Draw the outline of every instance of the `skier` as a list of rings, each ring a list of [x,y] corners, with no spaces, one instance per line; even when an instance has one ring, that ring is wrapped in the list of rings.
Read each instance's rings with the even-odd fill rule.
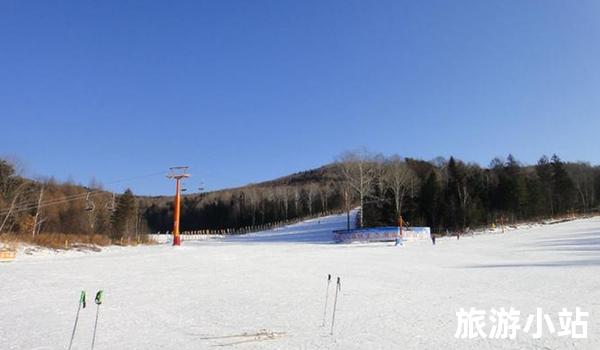
[[[431,235],[432,244],[435,245],[436,243],[436,239],[435,235]]]

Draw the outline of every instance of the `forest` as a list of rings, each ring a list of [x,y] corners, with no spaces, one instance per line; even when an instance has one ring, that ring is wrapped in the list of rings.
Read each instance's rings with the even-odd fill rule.
[[[581,162],[563,162],[557,155],[543,156],[533,165],[522,164],[513,156],[493,159],[487,167],[453,158],[437,158],[431,161],[383,155],[363,150],[343,153],[332,163],[319,168],[294,174],[270,181],[230,189],[201,193],[184,194],[182,198],[181,227],[183,231],[214,229],[234,229],[282,222],[360,207],[361,211],[357,221],[358,226],[397,225],[400,215],[409,226],[430,226],[433,232],[458,231],[502,222],[510,223],[598,211],[600,204],[600,167]],[[0,160],[0,234],[31,235],[46,233],[102,235],[115,239],[172,230],[172,196],[135,196],[130,189],[118,195],[104,190],[100,184],[92,183],[87,186],[50,179],[34,181],[19,175],[10,161]]]
[[[0,159],[0,235],[8,233],[24,236],[34,237],[40,234],[101,235],[117,239],[124,237],[131,237],[148,232],[143,215],[142,208],[138,204],[139,200],[128,190],[119,195],[103,190],[101,185],[93,181],[88,187],[68,182],[59,182],[51,178],[40,180],[31,180],[20,175],[15,166],[8,161]]]
[[[457,231],[494,224],[520,222],[597,211],[600,203],[600,168],[581,162],[563,162],[556,154],[549,158],[543,155],[535,165],[524,165],[510,154],[504,159],[496,158],[485,168],[473,163],[466,163],[453,157],[426,162],[418,160],[395,157],[385,159],[379,156],[353,154],[348,156],[345,168],[352,169],[351,176],[345,176],[356,188],[362,173],[363,181],[367,183],[363,190],[356,189],[354,194],[364,201],[364,226],[396,225],[401,214],[410,225],[431,227],[433,232]]]
[[[387,157],[365,151],[343,153],[335,163],[310,171],[296,174],[269,182],[233,189],[185,197],[182,210],[182,223],[184,230],[230,228],[247,226],[308,216],[329,211],[342,211],[355,207],[363,208],[357,226],[397,225],[400,216],[410,225],[431,227],[434,232],[456,231],[503,222],[510,223],[554,217],[570,214],[597,211],[600,203],[600,168],[581,162],[574,163],[564,162],[557,156],[542,156],[535,165],[525,165],[509,154],[506,159],[494,158],[487,168],[453,158],[426,161],[396,156]],[[151,203],[145,212],[148,226],[158,231],[169,230],[171,221],[170,199],[162,198]]]

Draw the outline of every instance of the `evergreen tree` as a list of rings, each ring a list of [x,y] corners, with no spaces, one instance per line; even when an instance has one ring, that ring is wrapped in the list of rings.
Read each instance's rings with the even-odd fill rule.
[[[458,189],[460,185],[461,177],[459,173],[458,167],[454,158],[450,157],[447,167],[447,181],[444,193],[445,212],[444,219],[446,226],[455,229],[457,226],[457,218],[459,215],[459,210]]]
[[[419,197],[419,205],[421,214],[425,218],[427,225],[433,229],[438,226],[437,219],[438,203],[441,190],[436,173],[432,170],[426,180],[422,184]]]
[[[545,208],[544,214],[549,215],[554,215],[553,180],[553,173],[552,166],[549,161],[548,157],[544,155],[540,159],[535,167],[537,175],[540,181],[543,197],[542,195],[543,204],[545,204]]]
[[[522,216],[524,203],[526,199],[525,184],[520,165],[516,159],[510,154],[504,163],[494,162],[494,171],[497,177],[497,186],[495,192],[495,208],[505,214],[510,215],[514,219]]]
[[[563,163],[557,155],[553,155],[551,164],[552,168],[552,178],[554,199],[560,212],[565,212],[572,209],[575,196],[575,186],[568,174]]]
[[[468,205],[471,199],[467,174],[467,169],[464,163],[460,161],[456,161],[453,157],[451,157],[448,164],[448,182],[446,190],[447,214],[447,226],[453,228],[464,228],[467,223],[467,215]]]
[[[0,210],[4,207],[3,203],[8,202],[10,197],[11,197],[11,193],[15,186],[18,181],[16,178],[15,173],[14,167],[8,162],[4,160],[0,159]]]
[[[510,210],[518,216],[520,217],[522,214],[526,199],[526,195],[525,178],[523,174],[521,166],[517,160],[510,154],[508,155],[506,165],[506,174],[510,182],[510,186],[508,189],[507,197]]]
[[[117,206],[112,218],[112,237],[118,239],[124,237],[131,237],[134,233],[134,226],[136,218],[136,202],[133,193],[129,188],[118,198]]]
[[[535,176],[528,177],[525,179],[526,189],[526,193],[524,207],[525,208],[524,215],[525,217],[532,218],[538,217],[542,215],[546,209],[545,200],[545,189],[541,181],[537,175]]]

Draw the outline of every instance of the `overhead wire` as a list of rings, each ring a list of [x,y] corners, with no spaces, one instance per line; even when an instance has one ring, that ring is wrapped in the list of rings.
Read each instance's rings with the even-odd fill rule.
[[[83,199],[89,196],[94,196],[103,193],[110,193],[111,192],[98,189],[89,191],[91,190],[61,198],[43,201],[38,205],[38,200],[20,203],[11,209],[11,208],[4,209],[0,211],[0,215],[5,215],[9,213],[14,213],[32,210],[32,209],[67,203],[73,201]],[[127,182],[155,176],[167,174],[167,171],[160,171],[162,172],[157,172],[133,177],[116,180],[108,183],[105,185],[113,185],[119,183]],[[32,190],[26,193],[34,192]]]

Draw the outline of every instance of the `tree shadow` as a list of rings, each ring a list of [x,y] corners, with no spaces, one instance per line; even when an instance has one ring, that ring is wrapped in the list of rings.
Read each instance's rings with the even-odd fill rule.
[[[600,251],[600,232],[587,231],[572,235],[558,237],[540,242],[536,245],[543,250],[557,251],[566,252],[564,251],[585,252]]]
[[[495,264],[485,264],[466,266],[466,268],[474,269],[499,268],[509,268],[532,267],[585,267],[600,266],[600,258],[596,259],[571,260],[559,261],[540,262],[524,263],[517,263]]]
[[[552,237],[551,239],[546,239],[538,241],[529,245],[527,251],[539,251],[567,253],[574,253],[569,257],[588,256],[584,259],[575,259],[551,261],[525,262],[521,263],[517,262],[493,264],[484,264],[468,266],[466,268],[507,268],[530,267],[585,267],[600,266],[600,254],[595,254],[600,251],[600,232],[583,229],[571,233]]]

